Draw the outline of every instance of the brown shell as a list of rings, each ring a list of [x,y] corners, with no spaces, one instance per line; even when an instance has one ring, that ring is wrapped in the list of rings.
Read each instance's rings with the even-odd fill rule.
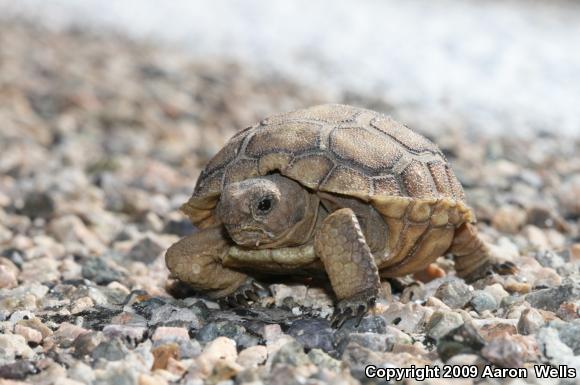
[[[239,132],[212,158],[200,175],[192,197],[182,208],[195,224],[203,228],[211,223],[213,210],[225,185],[237,181],[274,172],[279,172],[313,190],[356,197],[372,204],[383,216],[392,218],[401,217],[411,202],[424,204],[428,213],[417,212],[417,216],[429,216],[433,207],[444,208],[442,216],[430,219],[455,223],[474,220],[471,210],[465,205],[463,189],[439,148],[429,140],[387,116],[365,109],[345,105],[327,104],[274,116]]]

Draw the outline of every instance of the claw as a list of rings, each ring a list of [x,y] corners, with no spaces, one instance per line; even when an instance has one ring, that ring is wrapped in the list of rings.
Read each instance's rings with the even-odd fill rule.
[[[242,293],[238,293],[235,298],[238,305],[247,306],[248,306],[248,304],[247,300],[245,296],[246,295]]]
[[[223,307],[230,307],[247,306],[249,305],[248,301],[252,301],[255,302],[259,300],[258,290],[265,290],[265,287],[250,278],[248,280],[232,293],[225,297],[217,301]]]
[[[253,286],[254,290],[266,290],[266,287],[265,287],[261,284],[254,280],[251,281],[251,286]]]
[[[366,312],[367,308],[366,306],[361,304],[360,306],[359,304],[358,310],[356,316],[355,327],[358,327],[360,323]]]
[[[256,302],[259,300],[259,296],[254,292],[249,290],[245,293],[248,298],[253,301]]]
[[[355,328],[359,325],[369,308],[373,306],[375,302],[375,298],[374,295],[362,294],[351,298],[340,301],[336,307],[334,313],[331,318],[331,326],[334,328],[339,328],[349,319],[353,318],[355,321]]]
[[[227,304],[231,307],[236,307],[237,305],[236,299],[234,295],[231,295],[226,298],[226,300]]]

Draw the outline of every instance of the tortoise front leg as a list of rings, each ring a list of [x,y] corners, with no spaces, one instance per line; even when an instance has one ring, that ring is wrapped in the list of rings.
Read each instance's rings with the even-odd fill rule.
[[[223,228],[219,226],[201,230],[182,239],[169,248],[165,256],[166,264],[172,276],[198,290],[206,291],[211,298],[220,298],[231,294],[246,283],[247,275],[222,266],[222,259],[231,247],[224,235]]]
[[[490,248],[479,236],[476,227],[469,223],[465,223],[456,230],[453,242],[449,250],[454,255],[455,267],[458,276],[464,278],[468,281],[473,281],[483,277],[490,272],[495,272],[502,275],[513,274],[518,270],[513,263],[506,261],[500,256],[494,254]]]
[[[356,317],[358,324],[370,306],[374,305],[380,286],[380,280],[377,267],[369,247],[366,242],[354,212],[349,208],[343,208],[332,213],[324,220],[315,237],[315,253],[322,261],[336,296],[339,301],[332,322],[333,326],[340,327],[347,318]]]

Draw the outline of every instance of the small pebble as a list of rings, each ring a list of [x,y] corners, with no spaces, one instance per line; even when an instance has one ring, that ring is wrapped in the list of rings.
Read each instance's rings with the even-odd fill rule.
[[[238,356],[236,362],[245,368],[249,368],[256,367],[262,364],[266,361],[268,355],[266,346],[256,345],[247,348],[241,351]]]
[[[437,290],[434,296],[438,298],[451,308],[463,308],[470,300],[473,294],[473,289],[469,286],[463,281],[459,279],[443,283]]]
[[[155,341],[163,339],[184,339],[189,340],[188,330],[184,328],[176,327],[158,327],[152,337],[152,340]]]
[[[490,293],[483,290],[477,290],[473,292],[473,296],[469,302],[473,309],[480,313],[486,310],[494,310],[498,307],[498,303],[496,301],[495,297]]]
[[[34,344],[36,345],[41,343],[43,336],[39,331],[21,324],[16,324],[14,328],[14,333],[23,336],[28,344]]]
[[[463,319],[460,314],[454,312],[444,311],[436,311],[430,318],[427,324],[426,328],[427,332],[427,336],[435,340],[437,340],[441,338],[452,330],[458,327],[464,323]]]
[[[517,329],[519,333],[524,335],[535,334],[544,324],[544,318],[536,309],[530,308],[522,311],[520,318],[517,325]]]

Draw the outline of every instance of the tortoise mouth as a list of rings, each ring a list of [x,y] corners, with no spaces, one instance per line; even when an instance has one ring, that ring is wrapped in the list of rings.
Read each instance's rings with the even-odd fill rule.
[[[258,247],[263,244],[268,243],[275,239],[275,235],[269,232],[262,228],[254,226],[226,225],[226,228],[230,236],[235,243],[242,246],[249,247]]]

